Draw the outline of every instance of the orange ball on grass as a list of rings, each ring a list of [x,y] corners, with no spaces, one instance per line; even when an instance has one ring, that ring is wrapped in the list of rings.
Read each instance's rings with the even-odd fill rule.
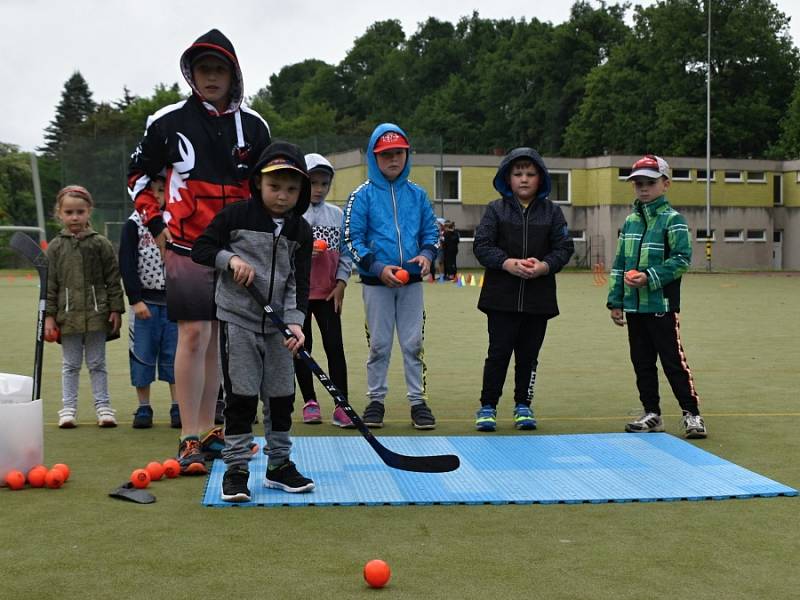
[[[5,482],[8,487],[12,490],[19,490],[23,488],[25,484],[25,475],[21,471],[17,470],[10,470],[6,475]]]

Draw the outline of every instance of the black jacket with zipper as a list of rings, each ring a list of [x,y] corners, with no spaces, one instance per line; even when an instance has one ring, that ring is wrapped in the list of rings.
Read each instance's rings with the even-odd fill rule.
[[[476,231],[473,249],[476,257],[486,270],[477,308],[484,312],[495,311],[519,312],[542,315],[548,318],[558,315],[555,274],[567,264],[574,250],[563,213],[559,207],[547,198],[551,185],[549,173],[538,153],[530,148],[520,148],[510,153],[501,163],[494,181],[495,188],[504,196],[489,204]],[[513,162],[526,157],[535,163],[540,174],[539,193],[525,210],[512,193],[507,182],[507,173]],[[548,263],[549,269],[548,275],[527,280],[511,275],[501,267],[507,258],[532,258]]]

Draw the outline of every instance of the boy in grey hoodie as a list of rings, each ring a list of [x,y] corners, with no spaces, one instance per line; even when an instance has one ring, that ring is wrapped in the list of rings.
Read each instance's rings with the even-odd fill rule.
[[[314,489],[313,481],[301,475],[290,458],[291,442],[290,434],[294,395],[294,373],[292,357],[304,343],[302,327],[307,311],[312,239],[310,225],[301,217],[309,205],[310,187],[304,157],[295,145],[276,141],[267,147],[256,165],[250,181],[252,195],[249,200],[227,206],[212,221],[193,246],[192,259],[197,263],[216,268],[220,272],[215,297],[220,328],[222,373],[226,395],[223,459],[227,467],[222,484],[222,500],[233,502],[250,501],[248,464],[251,457],[253,436],[252,427],[260,397],[263,404],[264,430],[267,443],[268,466],[264,486],[291,492],[305,492]],[[246,287],[255,285],[295,336],[285,341],[282,334],[266,317],[263,310],[251,297]]]

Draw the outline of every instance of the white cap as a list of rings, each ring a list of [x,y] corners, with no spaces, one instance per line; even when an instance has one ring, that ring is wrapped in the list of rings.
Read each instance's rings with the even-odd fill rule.
[[[630,180],[635,177],[646,177],[656,179],[664,177],[671,180],[670,168],[667,162],[662,158],[655,155],[646,155],[636,161],[632,166],[632,172],[625,180]]]
[[[317,153],[310,153],[305,155],[306,166],[309,173],[314,170],[321,169],[329,171],[332,176],[336,172],[330,162],[323,156]]]

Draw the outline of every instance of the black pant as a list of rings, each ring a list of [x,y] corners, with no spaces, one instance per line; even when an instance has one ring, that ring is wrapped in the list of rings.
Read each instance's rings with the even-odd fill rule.
[[[455,277],[457,273],[457,249],[454,251],[448,251],[448,249],[445,249],[443,263],[443,269],[445,277]]]
[[[488,321],[489,345],[483,373],[483,384],[480,401],[482,405],[496,406],[501,396],[512,351],[515,357],[515,373],[514,400],[515,404],[531,405],[533,400],[538,356],[547,329],[547,319],[543,316],[511,312],[494,311],[487,313]]]
[[[348,392],[347,369],[343,345],[341,321],[341,316],[335,312],[334,301],[316,300],[310,300],[308,312],[303,327],[305,338],[304,347],[310,354],[313,346],[312,325],[312,315],[316,317],[327,359],[329,377],[334,384],[346,397]],[[316,399],[312,372],[301,359],[295,359],[294,363],[298,383],[305,402]]]
[[[660,359],[663,371],[682,410],[695,415],[699,414],[699,399],[695,390],[693,378],[681,343],[679,317],[674,311],[669,313],[649,314],[626,313],[631,360],[635,371],[640,400],[646,412],[660,413],[658,375],[656,360]]]

